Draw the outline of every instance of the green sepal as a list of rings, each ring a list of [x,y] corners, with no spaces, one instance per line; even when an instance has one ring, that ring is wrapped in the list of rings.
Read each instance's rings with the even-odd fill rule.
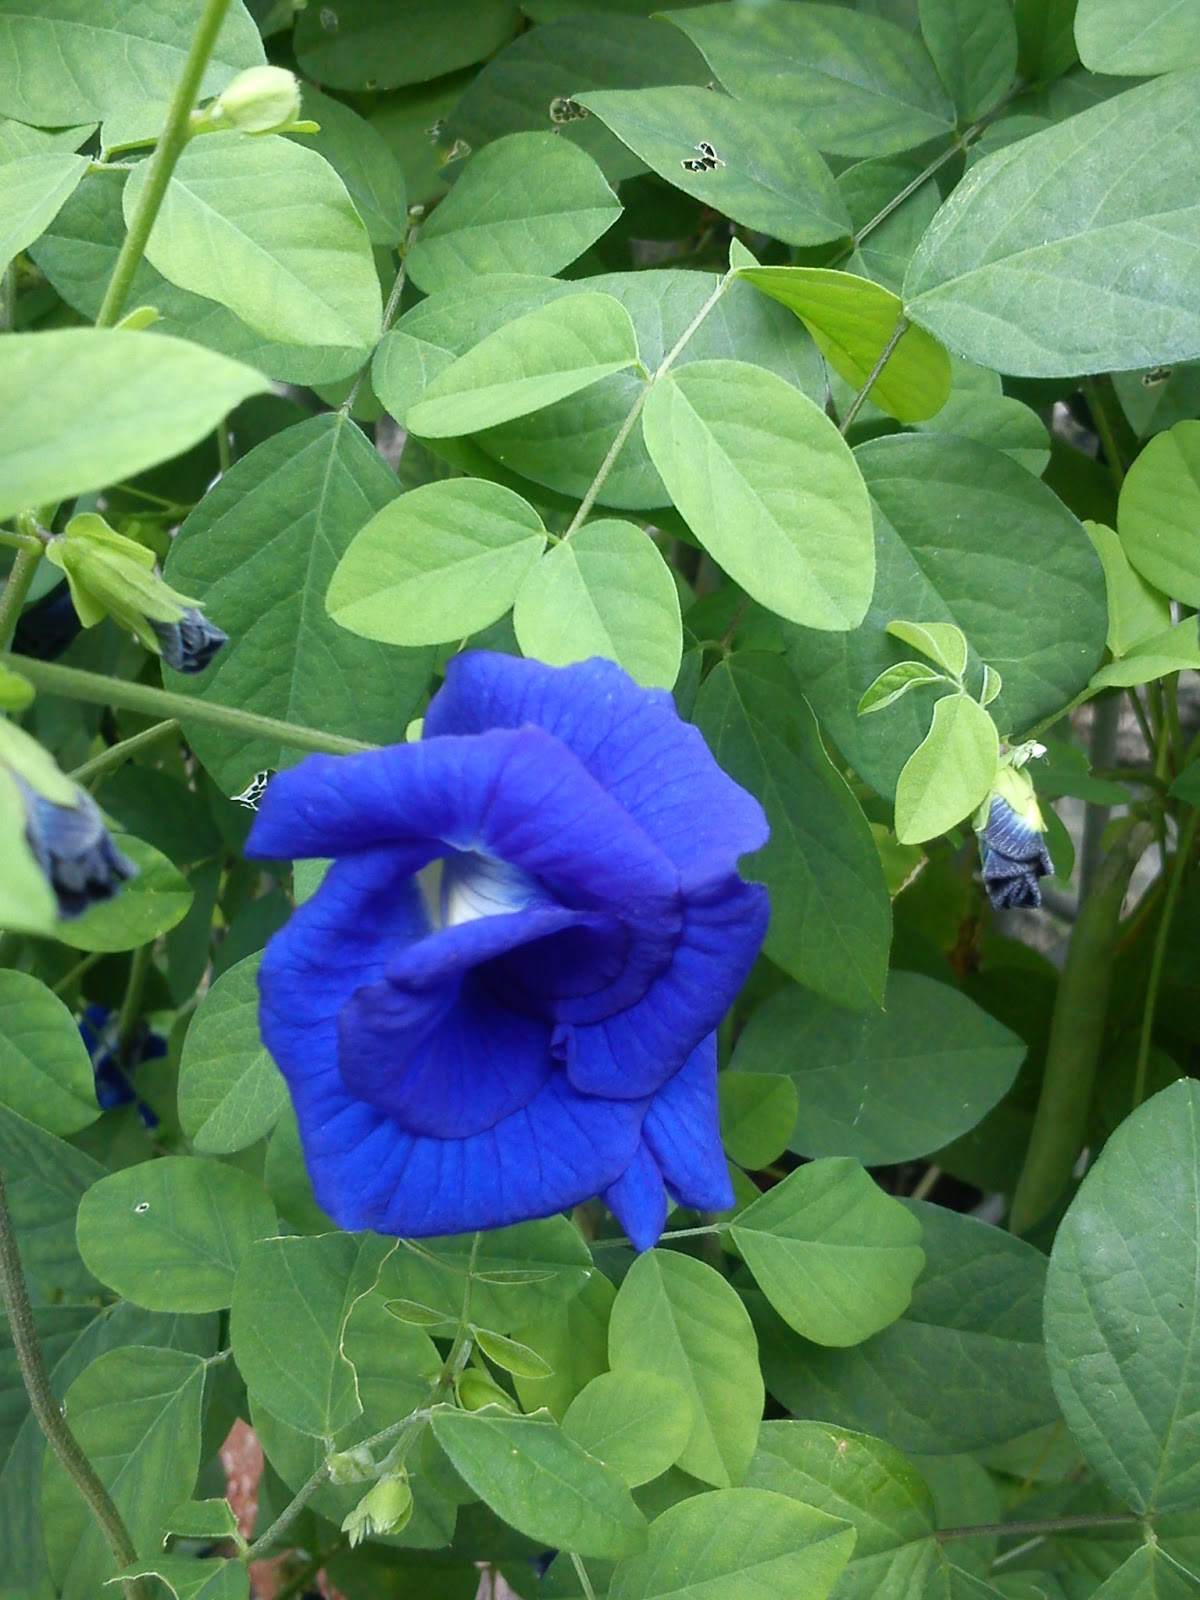
[[[154,654],[161,654],[161,646],[152,624],[178,622],[195,601],[172,588],[155,570],[156,560],[153,550],[115,531],[97,513],[89,512],[72,517],[61,536],[47,544],[46,557],[66,574],[73,604],[84,627],[92,627],[108,615]]]

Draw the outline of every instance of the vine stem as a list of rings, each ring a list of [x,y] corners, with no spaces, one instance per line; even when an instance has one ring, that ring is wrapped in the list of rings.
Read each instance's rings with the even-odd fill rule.
[[[213,727],[245,737],[270,739],[296,749],[337,754],[357,753],[379,747],[331,733],[142,684],[135,683],[18,655],[0,654],[0,665],[22,674],[40,690],[68,698]]]
[[[401,250],[401,257],[397,274],[382,313],[380,340],[388,333],[400,301],[406,281],[407,264],[407,254],[415,238],[417,228],[413,224],[407,231]],[[347,394],[339,409],[341,416],[349,416],[374,358],[374,351],[357,373]]]
[[[596,1595],[585,1566],[580,1556],[574,1552],[570,1552],[570,1559],[583,1591],[584,1600],[596,1600]]]
[[[891,335],[867,377],[865,382],[854,398],[840,426],[840,431],[844,438],[853,423],[858,413],[898,344],[910,325],[906,317],[901,314]]]
[[[139,1016],[143,992],[151,961],[152,945],[148,943],[136,948],[133,952],[125,991],[118,1015],[118,1060],[123,1065],[128,1065],[128,1057]]]
[[[677,1239],[720,1234],[728,1229],[729,1222],[717,1222],[700,1226],[666,1232],[661,1235],[658,1245],[665,1246]],[[590,1241],[592,1250],[611,1248],[631,1248],[631,1241],[626,1238],[599,1240]]]
[[[69,775],[78,785],[87,782],[124,763],[136,753],[159,742],[173,732],[178,731],[180,725],[177,718],[169,718],[125,739],[111,745],[72,771]]]
[[[51,1448],[95,1516],[119,1569],[136,1562],[138,1553],[119,1511],[71,1429],[50,1386],[16,1240],[15,1231],[3,1180],[0,1176],[0,1290],[21,1375],[33,1414]],[[123,1580],[127,1600],[138,1600],[145,1592],[136,1578]]]
[[[19,620],[31,585],[41,559],[43,548],[39,540],[35,545],[25,544],[18,551],[0,597],[0,650],[6,649]]]
[[[166,121],[148,163],[146,180],[118,256],[95,323],[98,328],[110,328],[119,321],[176,164],[189,137],[190,116],[200,93],[202,81],[230,5],[230,0],[206,0],[185,63],[169,104]]]
[[[1145,1095],[1153,1028],[1167,945],[1174,914],[1200,820],[1200,811],[1193,809],[1177,840],[1176,853],[1161,912],[1153,949],[1139,1039],[1132,1103],[1132,1109],[1137,1109]]]
[[[957,1527],[937,1530],[934,1536],[939,1543],[977,1537],[991,1537],[1011,1535],[1043,1535],[1048,1533],[1078,1531],[1102,1527],[1142,1524],[1147,1520],[1136,1512],[1087,1515],[1083,1514],[1055,1518],[1023,1520]]]

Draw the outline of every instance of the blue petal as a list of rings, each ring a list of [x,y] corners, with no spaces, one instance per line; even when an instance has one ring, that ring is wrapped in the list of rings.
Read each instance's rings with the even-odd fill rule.
[[[654,1098],[645,1120],[643,1135],[669,1190],[681,1204],[698,1211],[722,1211],[734,1206],[735,1200],[721,1141],[718,1115],[716,1034],[703,1041],[681,1069]]]
[[[592,1026],[559,1029],[555,1042],[565,1058],[568,1074],[575,1087],[583,1092],[619,1098],[649,1095],[674,1075],[699,1044],[719,1024],[745,980],[765,935],[770,906],[765,889],[735,879],[685,908],[683,929],[672,965],[639,1003]]]
[[[603,1199],[637,1250],[642,1251],[653,1247],[661,1235],[667,1217],[668,1203],[661,1173],[645,1144],[641,1142],[633,1159],[619,1179],[604,1192]]]
[[[637,1148],[646,1103],[629,1101],[614,1104],[576,1093],[562,1072],[553,1072],[529,1105],[481,1133],[456,1141],[409,1135],[390,1117],[348,1092],[338,1067],[337,1016],[359,987],[385,979],[387,965],[429,930],[420,897],[404,870],[394,871],[392,850],[383,847],[334,863],[318,892],[270,942],[259,974],[263,1039],[290,1086],[317,1201],[342,1228],[422,1237],[502,1226],[569,1208],[605,1190],[628,1166]]]
[[[720,769],[697,728],[680,720],[669,693],[641,688],[614,663],[597,659],[559,669],[497,653],[469,651],[450,660],[445,684],[429,705],[423,729],[426,740],[532,723],[550,731],[566,744],[608,793],[612,794],[677,866],[686,890],[732,873],[740,856],[764,846],[769,834],[760,804]]]
[[[994,796],[990,805],[988,819],[980,835],[984,845],[1015,861],[1036,863],[1046,875],[1053,870],[1043,834],[1023,820],[1010,804],[1000,796]]]

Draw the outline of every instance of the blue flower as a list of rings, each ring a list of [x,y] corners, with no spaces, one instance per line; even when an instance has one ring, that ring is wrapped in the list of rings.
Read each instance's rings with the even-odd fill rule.
[[[92,1063],[97,1101],[102,1110],[111,1110],[134,1102],[144,1126],[151,1132],[159,1125],[159,1118],[150,1106],[138,1096],[132,1080],[134,1071],[145,1062],[166,1058],[168,1051],[167,1042],[141,1022],[126,1050],[124,1063],[121,1058],[117,1013],[101,1005],[89,1005],[77,1025]]]
[[[87,792],[77,788],[74,805],[57,804],[14,774],[25,806],[26,836],[32,854],[55,894],[59,916],[67,920],[82,914],[92,905],[113,897],[125,882],[136,876],[136,866],[117,849],[106,829],[99,810]]]
[[[193,606],[187,606],[178,620],[165,622],[149,619],[149,624],[158,640],[163,660],[173,669],[182,674],[192,675],[203,671],[228,640],[228,635],[218,628],[201,612]]]
[[[260,972],[262,1036],[290,1085],[317,1200],[342,1227],[411,1236],[457,1233],[546,1216],[601,1194],[640,1249],[653,1244],[666,1220],[666,1188],[684,1205],[709,1211],[733,1204],[717,1126],[715,1029],[745,979],[767,928],[767,893],[738,876],[737,858],[764,845],[768,828],[758,803],[719,769],[697,730],[679,719],[668,694],[640,689],[618,667],[599,659],[560,670],[496,653],[456,657],[425,718],[422,741],[357,756],[312,758],[271,780],[246,850],[257,858],[335,857],[319,889],[269,943]]]
[[[1042,899],[1039,879],[1053,873],[1053,864],[1043,837],[1041,816],[1031,792],[1028,803],[1018,810],[1002,795],[994,794],[991,799],[985,824],[979,832],[984,883],[991,905],[998,909],[1026,909],[1040,907]]]

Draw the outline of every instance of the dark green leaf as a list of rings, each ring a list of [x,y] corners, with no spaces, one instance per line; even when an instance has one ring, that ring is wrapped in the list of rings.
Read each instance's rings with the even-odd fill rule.
[[[730,1158],[749,1171],[760,1170],[775,1160],[786,1148],[796,1121],[797,1104],[795,1087],[789,1078],[780,1073],[738,1072],[721,1072],[718,1083],[722,1140]]]
[[[962,122],[971,123],[995,107],[1009,89],[1016,73],[1018,48],[1017,32],[1008,0],[918,0],[922,35],[944,86],[953,99]]]
[[[200,1153],[225,1154],[251,1146],[272,1129],[288,1099],[286,1085],[262,1043],[257,1020],[258,997],[257,974],[260,957],[256,954],[241,961],[220,976],[202,999],[184,1037],[179,1073],[178,1108],[181,1126]]]
[[[420,0],[337,0],[335,5],[306,8],[298,14],[295,41],[299,63],[313,78],[334,88],[374,90],[424,82],[486,58],[512,36],[519,24],[519,9],[509,0],[457,0],[432,8]]]
[[[30,975],[15,970],[0,972],[0,1098],[6,1106],[52,1134],[69,1135],[94,1122],[101,1112],[96,1100],[92,1065],[73,1016],[51,990]]]

